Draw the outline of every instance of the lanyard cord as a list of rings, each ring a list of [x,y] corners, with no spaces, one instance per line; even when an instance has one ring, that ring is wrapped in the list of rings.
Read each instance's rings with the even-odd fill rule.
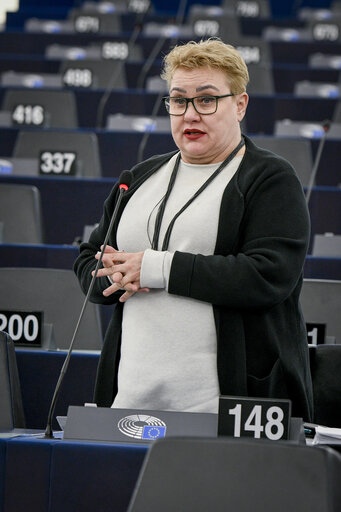
[[[162,245],[162,251],[168,250],[169,241],[174,224],[176,220],[183,212],[201,193],[230,162],[235,157],[238,152],[245,144],[244,138],[242,138],[238,145],[224,161],[220,165],[216,170],[195,193],[179,211],[175,214],[166,231]],[[153,238],[151,248],[158,251],[158,247],[160,231],[166,205],[170,195],[174,186],[179,167],[181,155],[179,153],[172,172],[167,191],[159,207],[156,218]]]

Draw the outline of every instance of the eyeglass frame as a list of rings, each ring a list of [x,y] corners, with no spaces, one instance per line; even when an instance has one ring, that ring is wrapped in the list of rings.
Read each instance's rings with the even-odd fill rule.
[[[179,96],[166,96],[162,97],[162,99],[164,103],[168,114],[174,116],[179,116],[184,115],[187,111],[189,102],[190,104],[191,102],[196,112],[200,115],[211,115],[215,113],[216,113],[218,106],[218,100],[222,98],[235,96],[237,94],[233,93],[228,93],[230,94],[220,95],[212,95],[208,94],[206,95],[202,95],[190,98]],[[216,107],[214,111],[215,112],[206,113],[202,113],[198,111],[194,103],[194,100],[198,98],[206,98],[204,97],[214,98],[216,101]],[[186,102],[186,106],[184,112],[180,114],[171,114],[168,110],[166,105],[166,101],[170,99],[175,98],[185,100]]]

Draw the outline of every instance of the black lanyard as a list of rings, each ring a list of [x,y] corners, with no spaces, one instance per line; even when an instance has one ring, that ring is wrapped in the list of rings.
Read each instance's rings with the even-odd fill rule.
[[[238,145],[220,165],[216,170],[195,193],[179,211],[175,214],[168,227],[164,238],[161,250],[164,251],[168,249],[169,241],[174,224],[176,220],[183,212],[201,193],[230,162],[244,145],[245,143],[244,138],[242,138]],[[158,251],[158,247],[160,231],[166,205],[170,195],[174,186],[179,167],[181,156],[179,152],[172,172],[166,193],[159,207],[155,222],[154,233],[151,248]]]

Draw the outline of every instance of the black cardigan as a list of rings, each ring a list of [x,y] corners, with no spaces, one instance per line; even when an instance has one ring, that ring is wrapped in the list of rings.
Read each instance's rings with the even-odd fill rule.
[[[205,301],[213,305],[217,336],[217,369],[221,395],[279,398],[291,398],[293,405],[292,414],[312,421],[312,391],[306,330],[299,303],[299,296],[302,284],[302,271],[309,240],[310,226],[308,210],[301,185],[292,167],[287,161],[268,151],[259,148],[245,135],[246,151],[238,170],[225,189],[222,199],[215,252],[212,256],[179,252],[175,252],[172,262],[168,292]],[[107,278],[98,278],[91,297],[92,301],[103,304],[116,304],[106,335],[98,369],[94,400],[100,406],[111,406],[117,390],[117,372],[120,355],[121,325],[123,304],[117,302],[122,291],[106,298],[101,293],[107,285]],[[87,291],[96,262],[94,256],[103,242],[117,198],[118,189],[116,184],[104,205],[104,212],[99,225],[92,233],[88,243],[83,243],[74,267],[83,291]],[[124,198],[109,244],[117,248],[115,235],[120,215],[126,203],[137,188],[172,156],[173,152],[152,158],[133,167],[134,181]]]

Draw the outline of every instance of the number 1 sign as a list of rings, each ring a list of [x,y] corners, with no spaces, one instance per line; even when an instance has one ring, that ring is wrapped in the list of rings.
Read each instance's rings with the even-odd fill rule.
[[[291,401],[282,399],[247,398],[243,397],[227,396],[221,396],[219,402],[218,435],[232,436],[237,438],[244,437],[251,437],[257,439],[264,438],[272,441],[289,439],[289,428],[291,412]]]

